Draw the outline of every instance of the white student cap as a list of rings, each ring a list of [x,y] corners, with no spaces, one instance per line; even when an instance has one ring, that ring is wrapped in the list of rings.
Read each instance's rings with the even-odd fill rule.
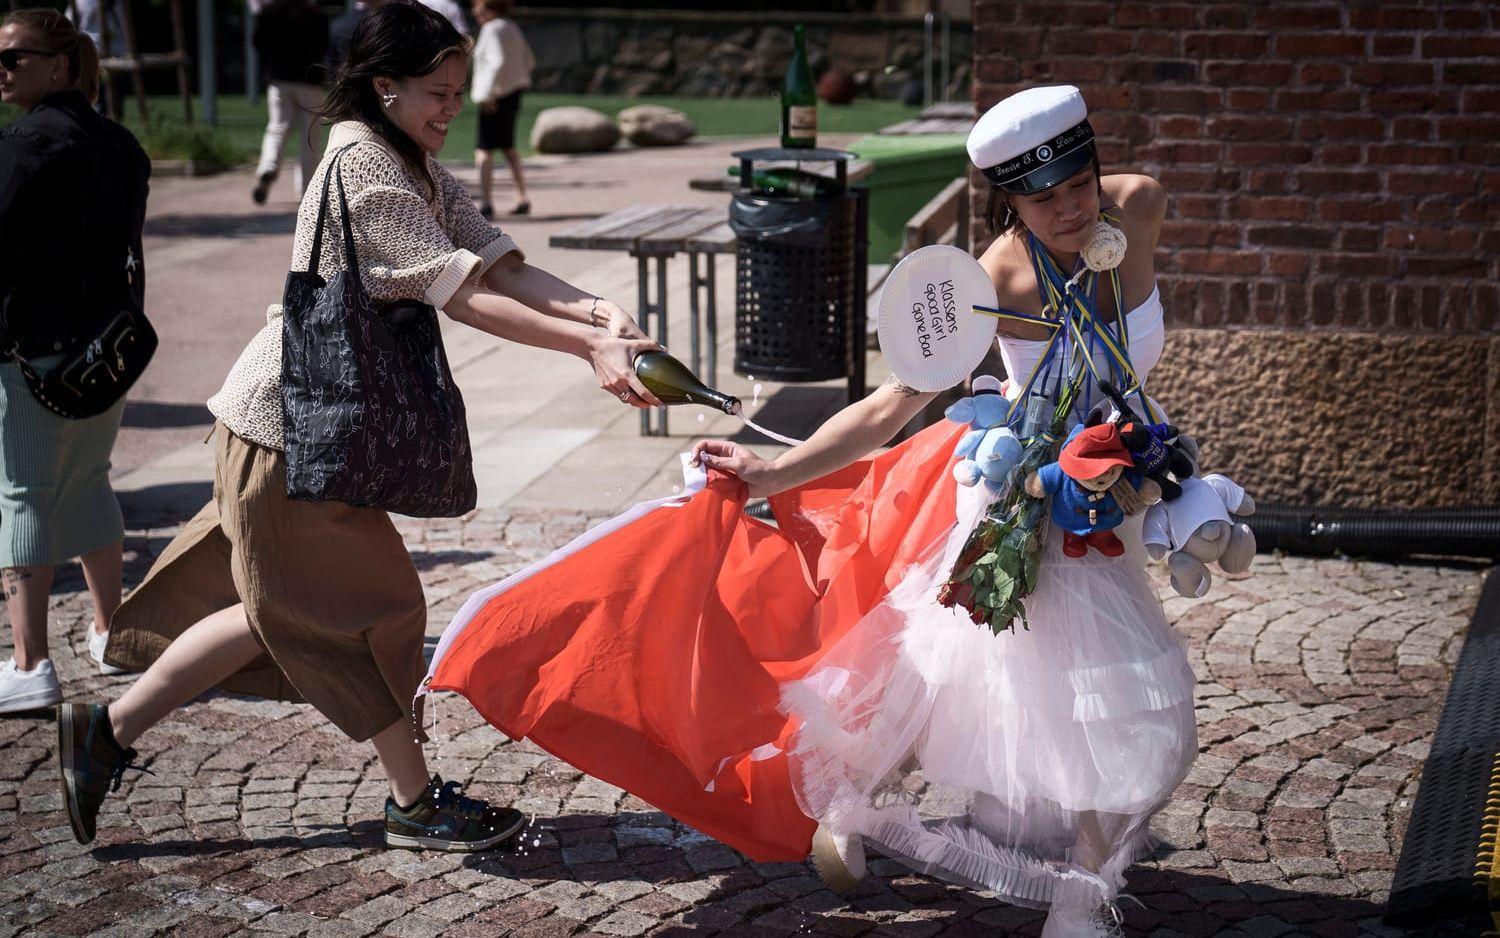
[[[1018,194],[1032,194],[1054,186],[1089,166],[1095,158],[1094,132],[1087,119],[1087,108],[1079,90],[1073,86],[1045,86],[1024,90],[1001,100],[980,117],[968,137],[967,148],[971,159],[993,186]]]

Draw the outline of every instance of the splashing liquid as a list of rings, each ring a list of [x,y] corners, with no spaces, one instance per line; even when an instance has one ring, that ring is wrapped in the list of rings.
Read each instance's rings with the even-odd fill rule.
[[[743,405],[735,407],[732,415],[738,418],[747,427],[770,439],[792,446],[801,445],[804,441],[792,438],[767,429],[757,424],[745,415]],[[756,388],[757,397],[759,392],[759,384]]]

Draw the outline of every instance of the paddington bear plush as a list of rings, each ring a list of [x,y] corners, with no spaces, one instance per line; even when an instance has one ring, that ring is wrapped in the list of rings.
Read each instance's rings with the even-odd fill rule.
[[[1051,516],[1054,522],[1063,532],[1063,554],[1072,558],[1082,558],[1091,546],[1107,557],[1119,557],[1124,551],[1124,545],[1113,531],[1124,519],[1124,512],[1109,491],[1123,477],[1136,488],[1154,487],[1153,483],[1142,480],[1114,424],[1102,423],[1091,426],[1081,425],[1075,428],[1062,448],[1057,462],[1047,464],[1027,478],[1026,491],[1034,497],[1052,496]],[[1146,497],[1148,501],[1155,501],[1155,493]]]

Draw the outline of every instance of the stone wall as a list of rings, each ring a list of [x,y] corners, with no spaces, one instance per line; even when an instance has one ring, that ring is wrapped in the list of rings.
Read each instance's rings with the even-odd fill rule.
[[[975,5],[975,100],[981,110],[1019,88],[1041,83],[1077,83],[1088,100],[1106,171],[1142,171],[1163,180],[1173,197],[1157,263],[1173,338],[1151,385],[1179,421],[1203,435],[1207,463],[1246,481],[1262,499],[1300,503],[1403,506],[1495,504],[1500,496],[1500,227],[1500,15],[1493,4],[1472,0],[1441,3],[1039,3],[980,0]],[[976,235],[987,240],[984,218],[976,218]]]
[[[538,91],[603,93],[631,95],[676,94],[707,96],[764,96],[778,92],[792,53],[792,25],[806,25],[809,58],[815,77],[829,66],[853,74],[866,95],[896,99],[904,83],[922,78],[923,20],[905,15],[871,14],[854,17],[815,13],[740,12],[706,13],[688,11],[596,9],[577,10],[518,7],[514,14],[538,57],[533,86]],[[969,96],[972,47],[969,23],[954,22],[950,30],[951,95],[961,101]]]

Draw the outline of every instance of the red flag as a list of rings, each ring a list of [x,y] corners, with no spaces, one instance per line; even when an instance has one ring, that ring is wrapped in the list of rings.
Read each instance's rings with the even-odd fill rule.
[[[781,684],[804,676],[824,653],[898,582],[909,564],[954,524],[954,486],[948,474],[955,442],[966,428],[944,421],[884,454],[770,499],[781,529],[744,515],[745,485],[717,472],[691,498],[644,504],[585,535],[536,566],[471,599],[444,635],[423,689],[460,692],[487,720],[513,738],[527,738],[581,770],[629,791],[667,813],[762,862],[806,857],[815,823],[799,809],[782,747],[796,727],[779,709]]]

